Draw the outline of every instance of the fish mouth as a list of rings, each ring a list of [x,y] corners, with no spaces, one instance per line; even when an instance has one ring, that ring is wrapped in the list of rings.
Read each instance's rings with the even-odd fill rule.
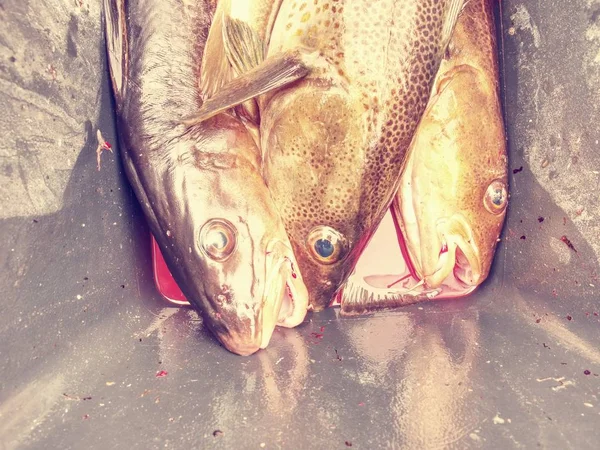
[[[272,241],[267,250],[266,261],[266,278],[262,312],[262,335],[260,348],[265,349],[269,343],[276,326],[291,328],[300,324],[305,318],[308,308],[308,293],[301,276],[297,268],[297,264],[291,248],[281,241]]]
[[[423,280],[426,287],[431,288],[437,288],[443,285],[462,289],[476,287],[482,279],[482,263],[475,245],[472,231],[463,217],[455,215],[450,220],[442,222],[442,226],[438,229],[441,243],[436,266],[432,272],[423,267]]]

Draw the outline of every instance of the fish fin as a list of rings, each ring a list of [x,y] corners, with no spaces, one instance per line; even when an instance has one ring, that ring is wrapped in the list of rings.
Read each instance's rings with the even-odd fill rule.
[[[127,51],[126,24],[126,18],[124,0],[104,0],[103,2],[107,56],[113,91],[117,102],[117,108],[122,104],[123,93],[128,64]]]
[[[221,0],[218,4],[208,34],[202,58],[199,84],[201,92],[205,98],[209,98],[215,95],[220,89],[224,85],[234,78],[235,74],[224,49],[224,20],[227,17],[231,7],[231,0]]]
[[[402,289],[384,289],[372,287],[366,283],[359,280],[354,277],[350,277],[348,281],[344,284],[338,296],[341,308],[339,313],[343,316],[351,316],[372,314],[378,311],[394,309],[413,304],[432,299],[439,294],[440,290],[426,291],[419,291],[415,289],[423,285],[422,281],[410,290]]]
[[[247,23],[240,20],[225,16],[223,19],[223,44],[225,53],[229,62],[238,76],[243,73],[247,72],[261,64],[265,58],[266,50],[264,41],[256,31]]]
[[[442,46],[443,54],[445,54],[446,50],[459,18],[466,6],[471,0],[450,0],[448,8],[447,15],[442,32]]]
[[[200,123],[228,109],[271,91],[283,87],[304,77],[310,72],[310,64],[309,60],[312,54],[300,49],[290,51],[275,55],[266,59],[260,65],[232,80],[221,88],[214,96],[206,100],[198,112],[181,120],[183,124],[190,126]]]

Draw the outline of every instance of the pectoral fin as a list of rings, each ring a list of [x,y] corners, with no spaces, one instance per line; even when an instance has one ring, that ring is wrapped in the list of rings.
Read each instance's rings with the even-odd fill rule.
[[[220,89],[215,95],[204,102],[198,113],[183,119],[182,123],[189,126],[202,122],[230,108],[269,92],[287,85],[304,77],[310,72],[309,63],[311,54],[303,50],[297,49],[268,57],[264,62],[234,79]]]
[[[221,0],[218,4],[214,16],[213,21],[210,27],[203,54],[201,65],[199,86],[205,98],[211,98],[224,85],[233,79],[235,74],[224,49],[225,45],[223,40],[224,32],[224,22],[229,13],[231,6],[231,0]]]
[[[266,52],[265,43],[256,31],[252,29],[248,23],[226,16],[223,20],[223,42],[225,53],[237,76],[249,71],[261,64],[264,61]]]
[[[465,7],[471,0],[449,0],[446,18],[442,32],[442,54],[444,54],[449,43],[457,22]]]

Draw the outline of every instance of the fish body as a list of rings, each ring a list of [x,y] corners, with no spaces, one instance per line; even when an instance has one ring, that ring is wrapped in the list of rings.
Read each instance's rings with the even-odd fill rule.
[[[364,273],[352,275],[341,297],[342,307],[350,310],[361,304],[381,305],[407,302],[411,299],[458,296],[470,293],[485,280],[489,272],[508,203],[507,166],[507,148],[500,96],[498,58],[492,0],[470,0],[460,17],[434,84],[431,98],[412,142],[392,209],[405,259],[408,265],[407,274],[396,276],[397,284],[388,275],[378,280],[371,274],[369,287]]]
[[[336,291],[348,276],[391,202],[397,188],[405,154],[429,97],[431,86],[463,2],[455,0],[327,0],[295,1],[284,0],[276,3],[277,12],[272,29],[258,36],[267,36],[264,48],[264,61],[253,65],[254,52],[247,52],[248,38],[239,46],[239,36],[248,35],[248,28],[258,30],[251,22],[232,21],[224,27],[226,55],[236,69],[236,79],[217,93],[193,119],[202,120],[225,106],[255,97],[260,114],[260,143],[263,153],[264,177],[280,210],[301,271],[309,289],[310,303],[316,311],[329,305]],[[282,82],[273,82],[273,74],[279,76]],[[235,11],[236,1],[232,0],[231,10]]]
[[[300,323],[307,312],[307,294],[282,222],[260,173],[261,155],[255,141],[240,118],[230,112],[224,112],[197,126],[186,128],[175,120],[180,115],[190,113],[202,105],[203,99],[199,86],[200,64],[215,6],[212,1],[144,0],[104,0],[108,57],[115,100],[121,153],[126,173],[171,272],[188,300],[202,315],[205,324],[230,351],[243,355],[248,355],[267,345],[276,324],[292,327]]]

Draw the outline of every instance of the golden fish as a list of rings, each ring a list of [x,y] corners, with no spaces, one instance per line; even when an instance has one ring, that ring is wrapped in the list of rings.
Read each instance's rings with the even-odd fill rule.
[[[341,296],[342,308],[347,311],[377,308],[410,302],[410,298],[449,297],[467,294],[484,281],[489,273],[498,239],[504,222],[508,199],[507,176],[507,149],[500,97],[498,59],[492,0],[470,0],[460,17],[435,81],[431,99],[419,125],[407,157],[398,192],[394,200],[392,210],[406,258],[414,278],[403,276],[404,283],[391,283],[387,286],[372,287],[377,281],[373,274],[357,273],[351,276]]]
[[[292,0],[274,1],[269,17],[274,17],[272,29],[259,27],[272,20],[238,13],[248,2],[230,0],[215,17],[215,35],[222,39],[222,54],[206,55],[217,67],[225,57],[233,69],[232,80],[208,91],[215,93],[196,114],[183,121],[189,125],[206,119],[222,110],[245,102],[250,117],[260,117],[258,129],[264,161],[264,177],[280,211],[309,291],[310,301],[315,310],[321,310],[330,303],[335,292],[346,279],[386,211],[398,186],[405,154],[429,97],[432,83],[463,4],[463,0]],[[259,115],[252,111],[251,99],[256,99]]]

